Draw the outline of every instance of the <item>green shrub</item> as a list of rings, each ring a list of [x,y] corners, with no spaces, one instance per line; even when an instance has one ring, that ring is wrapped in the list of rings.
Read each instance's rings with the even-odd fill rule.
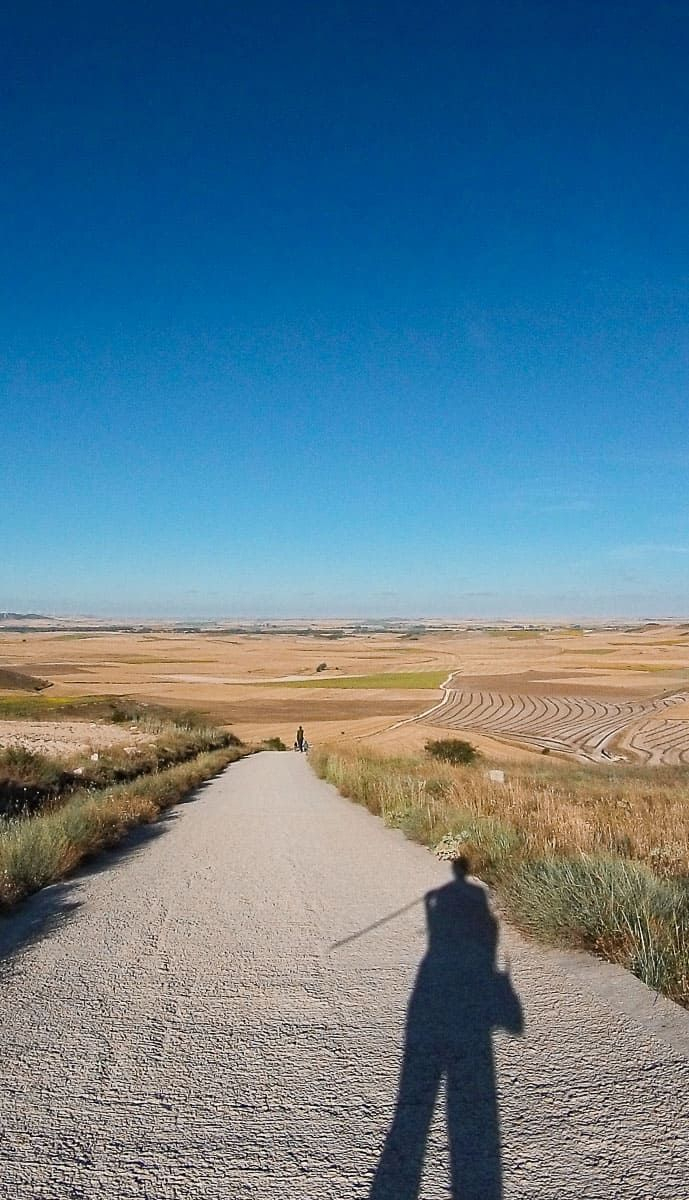
[[[425,745],[426,752],[438,760],[455,765],[465,765],[473,762],[478,757],[478,751],[468,742],[462,739],[441,739],[427,741]]]
[[[264,740],[262,744],[267,750],[282,751],[287,751],[288,748],[280,737],[271,737]]]

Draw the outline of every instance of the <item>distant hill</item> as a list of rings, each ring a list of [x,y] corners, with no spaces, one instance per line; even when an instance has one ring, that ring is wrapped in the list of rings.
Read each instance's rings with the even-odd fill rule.
[[[0,667],[0,690],[23,691],[28,691],[37,692],[45,689],[53,685],[48,681],[28,674],[4,667]]]
[[[25,620],[29,619],[34,620],[39,620],[44,619],[42,614],[32,613],[22,613],[6,611],[0,611],[0,620]]]

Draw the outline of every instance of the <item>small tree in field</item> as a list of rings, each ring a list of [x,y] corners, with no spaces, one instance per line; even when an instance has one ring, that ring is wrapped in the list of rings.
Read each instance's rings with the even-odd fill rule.
[[[462,739],[441,739],[426,741],[425,748],[426,752],[438,760],[455,765],[466,765],[471,763],[478,757],[478,751],[468,742]]]

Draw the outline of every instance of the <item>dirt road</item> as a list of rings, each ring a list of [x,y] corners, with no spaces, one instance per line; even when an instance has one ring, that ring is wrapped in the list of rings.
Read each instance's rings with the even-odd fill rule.
[[[149,1200],[297,1200],[451,1198],[458,1200],[605,1198],[686,1198],[689,1193],[689,1017],[621,972],[585,958],[538,950],[495,925],[482,887],[450,870],[314,778],[303,756],[267,753],[240,762],[122,852],[69,884],[45,891],[0,926],[1,1093],[0,1098],[0,1195],[29,1200]]]

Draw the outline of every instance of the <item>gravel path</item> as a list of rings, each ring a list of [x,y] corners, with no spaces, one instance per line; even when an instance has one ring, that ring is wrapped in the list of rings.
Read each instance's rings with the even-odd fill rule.
[[[499,947],[485,892],[314,778],[304,757],[269,753],[241,761],[92,872],[44,892],[0,924],[2,1043],[0,1114],[0,1195],[33,1200],[143,1200],[292,1200],[451,1198],[455,1200],[641,1198],[686,1200],[689,1190],[689,1016],[619,971],[582,957],[537,949],[502,929]]]

